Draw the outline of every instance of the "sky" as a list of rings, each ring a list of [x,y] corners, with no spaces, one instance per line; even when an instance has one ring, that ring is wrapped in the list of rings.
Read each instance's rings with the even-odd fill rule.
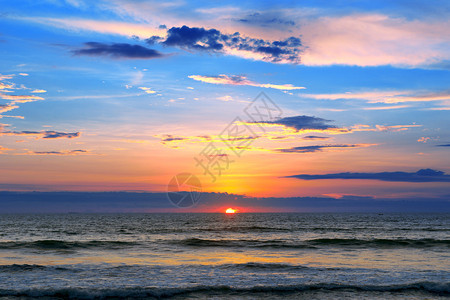
[[[278,208],[281,197],[298,197],[305,199],[366,199],[439,201],[448,207],[450,196],[450,85],[450,3],[446,1],[248,1],[86,1],[80,0],[6,1],[0,0],[0,191],[75,191],[79,192],[130,191],[164,193],[177,174],[192,174],[197,178],[202,192],[234,194],[267,199],[264,207]],[[246,208],[259,210],[256,202]]]

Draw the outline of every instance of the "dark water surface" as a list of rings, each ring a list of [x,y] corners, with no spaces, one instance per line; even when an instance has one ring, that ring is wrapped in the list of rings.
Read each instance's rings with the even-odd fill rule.
[[[252,299],[257,298],[280,299],[332,299],[347,298],[370,299],[437,299],[450,297],[450,214],[297,214],[270,213],[264,214],[70,214],[36,215],[0,215],[0,298],[93,298],[128,297],[133,298]]]

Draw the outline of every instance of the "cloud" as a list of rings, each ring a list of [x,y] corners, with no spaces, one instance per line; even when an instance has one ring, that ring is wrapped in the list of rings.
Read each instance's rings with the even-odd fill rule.
[[[416,172],[390,172],[368,173],[354,173],[350,172],[342,173],[329,174],[317,175],[303,174],[288,176],[285,177],[289,178],[294,178],[306,180],[331,179],[354,179],[377,180],[381,181],[402,182],[450,182],[450,175],[446,175],[444,172],[431,169],[422,169]]]
[[[190,139],[188,137],[184,137],[169,135],[170,134],[166,135],[162,138],[161,139],[161,143],[165,144],[165,143],[169,142],[178,141],[185,141]]]
[[[94,42],[88,42],[84,43],[85,47],[77,50],[73,50],[72,53],[76,55],[103,56],[109,56],[114,58],[137,59],[145,59],[160,58],[164,56],[163,54],[155,50],[144,47],[139,45],[135,45],[124,43],[115,43],[109,44]]]
[[[18,135],[16,136],[25,135],[37,136],[37,138],[50,139],[67,138],[69,139],[73,138],[77,138],[82,134],[79,132],[70,133],[51,131],[2,131],[1,133],[0,131],[0,136],[3,135]]]
[[[30,95],[16,95],[0,94],[0,98],[4,99],[5,100],[10,100],[14,102],[12,103],[22,103],[33,102],[39,100],[44,100],[44,98],[38,96]]]
[[[338,144],[334,145],[323,145],[303,146],[289,148],[279,149],[272,150],[275,152],[288,153],[308,153],[321,152],[324,150],[332,149],[353,148],[369,147],[370,146],[377,145],[375,144]]]
[[[306,65],[330,65],[339,64],[343,65],[374,66],[385,65],[425,67],[427,65],[432,65],[449,59],[449,49],[448,42],[450,35],[447,29],[450,25],[448,18],[441,20],[430,20],[424,21],[414,18],[410,19],[379,14],[361,13],[347,15],[331,16],[323,15],[309,20],[303,23],[299,33],[306,48],[302,56],[302,63]]]
[[[323,140],[330,139],[330,137],[319,136],[315,136],[309,135],[311,136],[305,136],[301,138],[304,140]]]
[[[254,12],[256,13],[247,14],[245,17],[233,19],[233,21],[243,23],[246,25],[261,27],[266,28],[272,28],[275,26],[282,28],[291,27],[296,25],[296,22],[292,20],[286,19],[283,17],[280,18],[279,12]]]
[[[6,75],[0,74],[0,81],[2,81],[8,79],[12,79],[14,75],[9,74],[11,75]]]
[[[80,132],[69,133],[50,131],[45,131],[40,133],[43,133],[43,137],[41,138],[48,139],[67,138],[71,139],[72,138],[76,138],[80,136]]]
[[[153,1],[128,1],[116,0],[101,4],[101,10],[108,9],[122,20],[127,19],[134,22],[116,22],[70,18],[15,17],[16,19],[34,22],[71,30],[87,30],[107,34],[114,34],[128,37],[137,36],[144,38],[157,36],[161,41],[178,38],[176,46],[192,50],[220,52],[245,58],[277,62],[299,63],[301,58],[302,63],[309,66],[340,65],[374,66],[391,65],[405,67],[433,67],[447,65],[449,60],[448,30],[450,22],[448,18],[436,17],[430,18],[424,13],[414,17],[398,14],[399,10],[390,10],[384,14],[377,8],[376,14],[372,11],[350,10],[340,7],[339,11],[308,6],[279,9],[269,8],[256,10],[235,6],[196,8],[179,1],[161,4]],[[301,38],[301,45],[286,47],[277,45],[275,40],[290,37]],[[192,42],[194,30],[200,39],[194,43],[188,44],[188,37]],[[159,26],[161,24],[174,24],[169,30]],[[441,9],[440,15],[447,9],[435,4]],[[233,32],[239,32],[237,39]]]
[[[398,109],[412,107],[408,105],[397,105],[395,106],[386,106],[370,107],[366,107],[362,109],[364,110],[383,110]]]
[[[84,19],[66,18],[53,18],[31,17],[29,18],[17,18],[25,21],[29,21],[70,30],[84,30],[97,32],[105,34],[114,34],[129,37],[134,35],[143,38],[151,36],[165,36],[167,30],[160,29],[157,27],[153,27],[148,24],[130,23],[126,22],[104,21]]]
[[[0,146],[0,154],[4,153],[4,151],[13,150],[2,146]]]
[[[181,27],[174,27],[170,28],[167,32],[167,38],[160,43],[167,46],[176,46],[189,49],[202,50],[207,50],[218,51],[223,49],[222,37],[220,31],[215,29],[211,29],[207,30],[203,28],[197,28],[195,27],[191,28],[187,26],[183,26]]]
[[[14,85],[10,83],[6,83],[0,82],[0,90],[3,90],[12,89]]]
[[[436,92],[428,92],[406,91],[371,91],[369,92],[353,92],[329,94],[301,94],[298,96],[302,97],[323,100],[364,100],[370,103],[382,103],[391,104],[396,103],[419,102],[439,101],[450,100],[450,91]],[[402,108],[406,106],[390,106],[392,107],[370,108],[364,108],[367,109],[387,109]]]
[[[233,100],[232,96],[228,95],[224,95],[226,96],[217,97],[217,99],[223,101],[228,102],[226,101],[231,101]]]
[[[414,125],[376,125],[373,127],[369,125],[359,124],[350,127],[349,129],[351,132],[370,131],[374,132],[381,131],[381,132],[385,131],[394,132],[405,131],[411,128],[421,127],[423,125],[412,124]]]
[[[52,151],[29,151],[25,153],[20,153],[16,155],[77,155],[90,154],[90,152],[91,151],[78,149],[79,150],[72,150]]]
[[[157,92],[155,90],[154,92],[151,88],[147,87],[140,87],[138,88],[144,91],[144,92],[148,94],[153,94]]]
[[[45,93],[48,91],[41,89],[36,89],[31,92],[32,93]]]
[[[427,141],[431,139],[430,137],[422,137],[418,139],[417,142],[420,142],[427,143]]]
[[[6,112],[10,111],[19,107],[19,106],[12,105],[8,104],[0,104],[0,114]]]
[[[22,116],[18,116],[6,115],[0,115],[0,119],[3,118],[7,117],[8,118],[24,119],[26,119]]]
[[[334,134],[349,133],[351,130],[344,128],[340,128],[334,125],[329,124],[330,120],[323,119],[318,117],[302,115],[302,116],[285,117],[278,120],[272,121],[251,122],[245,123],[249,125],[256,124],[254,125],[273,126],[282,126],[289,129],[293,129],[296,133],[315,132],[324,132]]]
[[[247,79],[247,77],[239,75],[228,75],[220,74],[222,75],[214,76],[193,75],[187,76],[190,78],[195,80],[213,84],[237,85],[243,85],[259,87],[266,88],[271,88],[281,90],[292,90],[305,89],[305,87],[297,87],[290,84],[276,85],[278,84],[263,84],[251,81]]]
[[[300,39],[293,36],[283,40],[275,41],[271,41],[258,38],[252,38],[243,36],[238,32],[231,34],[224,34],[215,28],[207,29],[200,27],[189,27],[185,25],[181,27],[173,27],[167,30],[167,35],[165,39],[158,35],[153,36],[146,40],[151,45],[158,42],[163,45],[182,48],[187,50],[212,52],[238,56],[246,58],[278,63],[291,63],[295,64],[300,63],[300,55],[303,49]]]
[[[450,147],[450,144],[442,144],[440,145],[436,145],[439,147]]]
[[[245,141],[254,140],[259,138],[262,136],[251,136],[245,135],[229,137],[225,137],[216,135],[209,135],[187,136],[180,136],[167,134],[160,136],[154,136],[161,139],[161,144],[168,145],[173,148],[172,144],[176,144],[179,142],[194,144],[210,143],[212,142],[217,143],[222,143],[225,141],[230,141],[234,142],[239,141]]]

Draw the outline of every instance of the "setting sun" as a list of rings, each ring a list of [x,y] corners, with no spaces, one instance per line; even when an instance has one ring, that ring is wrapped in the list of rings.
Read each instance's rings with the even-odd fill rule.
[[[232,208],[227,208],[229,209],[226,209],[225,213],[228,214],[233,214],[237,212],[237,210]]]

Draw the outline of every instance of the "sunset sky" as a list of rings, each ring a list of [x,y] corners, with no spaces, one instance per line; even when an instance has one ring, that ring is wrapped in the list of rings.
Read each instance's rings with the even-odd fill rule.
[[[140,191],[165,192],[170,179],[182,172],[196,174],[205,192],[225,192],[258,197],[368,197],[390,199],[420,198],[448,200],[450,196],[450,1],[444,1],[208,1],[99,1],[65,0],[29,1],[0,1],[0,191]],[[239,136],[229,136],[233,126],[239,130]],[[207,171],[202,166],[208,158],[212,161]],[[272,107],[270,116],[261,103]],[[257,106],[260,116],[250,113]]]

